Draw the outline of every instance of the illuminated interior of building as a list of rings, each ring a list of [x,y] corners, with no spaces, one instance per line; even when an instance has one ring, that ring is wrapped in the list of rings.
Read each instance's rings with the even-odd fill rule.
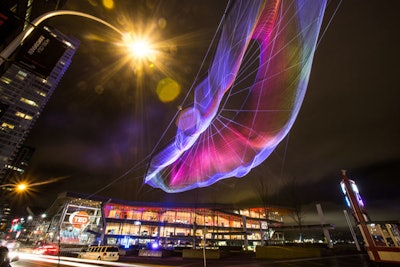
[[[143,203],[97,197],[86,198],[75,193],[62,193],[49,209],[49,217],[37,224],[37,228],[48,229],[47,232],[40,231],[35,237],[32,233],[30,239],[40,239],[44,242],[55,242],[60,235],[60,242],[64,244],[87,245],[102,244],[117,245],[127,248],[134,246],[144,247],[150,244],[155,244],[166,247],[175,247],[179,246],[190,247],[201,246],[205,244],[210,247],[221,246],[253,246],[260,245],[266,242],[276,242],[283,241],[283,237],[279,229],[283,224],[283,215],[287,210],[274,207],[254,207],[238,208],[231,205],[222,205],[163,203]]]

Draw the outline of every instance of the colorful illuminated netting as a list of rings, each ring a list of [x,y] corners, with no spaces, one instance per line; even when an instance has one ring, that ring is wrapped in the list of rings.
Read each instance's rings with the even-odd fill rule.
[[[259,1],[235,1],[226,18],[213,61],[208,71],[208,75],[195,89],[194,102],[191,107],[184,109],[178,117],[176,124],[178,128],[174,141],[152,158],[144,182],[154,187],[160,188],[167,192],[180,192],[199,187],[205,187],[227,177],[242,177],[268,157],[289,131],[297,115],[306,91],[316,44],[326,4],[325,0]],[[242,62],[245,57],[247,62]]]

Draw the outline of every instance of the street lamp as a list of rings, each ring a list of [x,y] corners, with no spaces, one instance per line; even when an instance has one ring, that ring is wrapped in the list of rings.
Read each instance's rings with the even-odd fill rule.
[[[154,61],[157,52],[152,46],[150,42],[147,38],[135,36],[135,37],[130,34],[124,34],[123,37],[123,45],[129,50],[131,57],[140,61],[146,60]]]
[[[18,192],[22,192],[27,191],[29,187],[28,186],[26,183],[22,182],[20,183],[12,183],[0,185],[0,189],[4,189],[2,188],[8,189],[13,188],[10,191],[13,189]]]
[[[31,24],[12,41],[0,54],[0,67],[4,62],[4,61],[10,57],[10,56],[16,49],[30,34],[39,24],[45,20],[55,16],[62,15],[72,15],[85,17],[99,22],[109,27],[117,32],[122,35],[124,34],[112,25],[98,18],[88,14],[80,12],[63,10],[58,10],[56,11],[52,11],[44,14],[35,19]]]
[[[81,12],[66,10],[56,10],[44,14],[35,19],[32,23],[11,42],[0,54],[0,66],[5,62],[16,49],[30,34],[40,23],[46,20],[55,16],[64,15],[70,15],[84,17],[98,22],[108,27],[116,32],[121,35],[123,43],[122,45],[128,48],[131,53],[135,55],[136,58],[148,58],[150,55],[150,53],[154,55],[154,51],[151,47],[148,41],[140,39],[134,39],[128,34],[124,33],[114,26],[107,22],[92,15]]]
[[[16,190],[20,192],[22,192],[26,190],[27,188],[27,184],[25,183],[21,183],[17,185],[16,186]]]

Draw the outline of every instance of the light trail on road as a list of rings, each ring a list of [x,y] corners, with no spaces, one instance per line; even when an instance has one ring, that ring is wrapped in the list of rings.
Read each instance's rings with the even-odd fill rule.
[[[76,258],[60,256],[60,257],[56,256],[38,255],[29,254],[25,253],[19,253],[19,258],[22,262],[24,260],[31,261],[44,262],[49,263],[53,263],[61,265],[79,267],[90,267],[97,266],[101,265],[102,266],[137,267],[167,267],[168,265],[143,264],[135,264],[123,262],[113,262],[93,260],[80,259]]]

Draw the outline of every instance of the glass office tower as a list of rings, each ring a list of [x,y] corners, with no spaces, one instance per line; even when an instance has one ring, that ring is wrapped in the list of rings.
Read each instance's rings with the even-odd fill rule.
[[[35,122],[40,115],[42,111],[70,64],[79,44],[79,40],[67,36],[54,29],[46,27],[37,27],[29,36],[21,47],[1,66],[2,70],[0,78],[0,183],[5,184],[10,183],[9,178],[5,174],[9,169],[14,167],[11,164]]]

